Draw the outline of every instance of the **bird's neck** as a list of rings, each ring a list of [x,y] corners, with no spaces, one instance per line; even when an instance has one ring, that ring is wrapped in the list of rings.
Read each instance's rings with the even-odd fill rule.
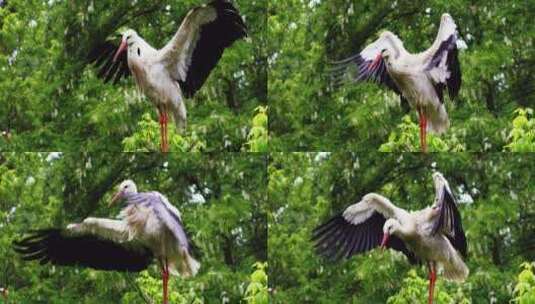
[[[124,198],[126,202],[127,205],[135,204],[140,202],[141,200],[140,196],[139,198],[137,192],[129,192],[124,194]]]
[[[397,226],[396,224],[396,228],[393,233],[393,234],[403,239],[409,238],[412,233],[411,234],[412,229],[406,225],[401,224],[403,223],[398,222]]]
[[[384,35],[384,39],[388,42],[389,48],[392,55],[390,59],[399,59],[399,57],[408,52],[406,50],[404,47],[403,43],[397,36],[392,33],[388,32],[387,31]]]
[[[129,59],[144,58],[146,58],[148,54],[149,56],[152,54],[157,51],[142,38],[138,36],[131,45],[128,46],[128,55]]]

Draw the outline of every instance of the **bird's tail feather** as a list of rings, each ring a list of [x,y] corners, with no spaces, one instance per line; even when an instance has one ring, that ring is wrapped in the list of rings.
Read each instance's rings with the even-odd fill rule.
[[[444,271],[444,277],[449,280],[457,281],[462,282],[467,278],[469,274],[469,270],[468,268],[458,253],[457,252],[452,256],[448,259],[450,260],[442,264]]]
[[[440,134],[444,132],[448,129],[450,123],[448,117],[444,104],[439,104],[436,108],[433,106],[429,106],[426,112],[426,116],[428,120],[427,123],[427,129],[434,133]]]
[[[183,277],[190,277],[195,276],[198,272],[200,268],[201,264],[186,250],[184,250],[181,255],[172,261],[169,266],[169,270],[173,275],[177,276],[179,275]]]
[[[186,108],[184,102],[184,100],[179,100],[178,102],[174,102],[172,106],[171,107],[173,116],[177,131],[185,130],[187,125],[187,115]]]
[[[188,253],[186,253],[183,260],[182,259],[181,271],[181,275],[185,277],[194,276],[196,275],[200,267],[200,263],[192,256]]]

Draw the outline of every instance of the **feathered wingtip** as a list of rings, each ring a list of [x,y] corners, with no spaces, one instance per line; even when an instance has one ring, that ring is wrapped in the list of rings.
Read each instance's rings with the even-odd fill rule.
[[[87,63],[92,64],[98,69],[97,77],[103,79],[106,83],[112,80],[114,84],[118,83],[121,78],[130,75],[130,71],[128,67],[127,52],[120,54],[117,61],[113,61],[114,54],[117,50],[118,46],[111,41],[106,41],[100,44],[99,44],[90,51],[87,57]]]
[[[362,59],[359,54],[357,54],[347,58],[336,61],[329,61],[328,66],[325,71],[330,81],[330,84],[333,89],[337,89],[341,87],[346,84],[351,82],[359,77],[358,64],[361,63]]]
[[[221,18],[226,25],[229,30],[226,34],[231,35],[231,40],[236,40],[242,38],[247,37],[247,27],[242,17],[237,9],[232,2],[224,0],[216,0],[208,4],[216,8],[219,18]],[[233,41],[229,43],[232,44]]]
[[[14,251],[21,255],[22,259],[27,261],[34,260],[38,260],[42,264],[43,264],[49,261],[46,248],[53,238],[57,238],[61,232],[57,229],[44,229],[42,230],[32,230],[28,233],[21,239],[13,241],[12,244]]]

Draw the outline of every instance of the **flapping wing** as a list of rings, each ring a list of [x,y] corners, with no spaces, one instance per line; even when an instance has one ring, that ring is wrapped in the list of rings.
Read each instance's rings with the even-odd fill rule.
[[[153,258],[152,252],[146,247],[134,242],[128,242],[120,243],[90,234],[73,234],[65,230],[57,229],[44,229],[32,232],[22,239],[13,243],[14,250],[20,254],[24,260],[35,260],[42,264],[50,263],[56,265],[89,267],[102,270],[129,271],[136,272],[147,268]]]
[[[314,230],[312,239],[315,243],[315,247],[319,254],[331,259],[348,258],[356,254],[368,251],[380,245],[381,240],[383,233],[383,226],[387,218],[395,217],[406,211],[396,207],[387,199],[377,194],[372,193],[367,195],[359,202],[350,206],[341,214],[334,217],[326,223],[320,226]],[[390,237],[395,239],[388,243],[388,247],[403,252],[409,259],[412,263],[416,261],[414,254],[408,250],[402,240],[394,236]]]
[[[180,212],[171,204],[165,196],[158,192],[151,192],[154,198],[154,200],[151,205],[156,215],[167,227],[173,234],[179,243],[181,247],[185,249],[190,253],[192,249],[191,242],[188,237],[182,222]]]
[[[346,219],[343,214],[337,215],[327,222],[314,230],[312,239],[315,243],[315,248],[319,254],[327,258],[335,260],[342,258],[349,258],[354,255],[368,251],[380,246],[383,233],[382,229],[386,219],[383,215],[377,212],[373,212],[372,215],[360,224],[354,224]],[[404,253],[412,263],[416,261],[414,254],[406,248],[405,244],[397,236],[392,235],[387,246]]]
[[[107,41],[92,49],[88,57],[88,61],[96,66],[98,70],[97,76],[106,82],[113,81],[114,85],[122,78],[131,74],[128,65],[127,52],[122,52],[114,63],[113,58],[118,46],[110,41]]]
[[[435,87],[435,90],[441,102],[443,103],[443,91],[447,86],[449,95],[452,100],[457,97],[461,87],[462,79],[460,65],[458,58],[458,44],[461,43],[458,36],[457,27],[452,18],[449,14],[444,14],[441,19],[440,27],[435,41],[429,50],[429,60],[425,68]]]
[[[372,217],[374,213],[379,213],[386,218],[399,218],[404,216],[408,213],[404,210],[395,206],[392,202],[385,197],[375,193],[369,193],[363,197],[361,201],[346,208],[346,209],[343,213],[344,218],[349,222],[355,225],[360,224]]]
[[[400,91],[388,73],[386,68],[386,64],[380,55],[383,49],[391,46],[391,41],[382,37],[380,37],[359,53],[342,60],[333,62],[333,65],[330,70],[334,86],[338,86],[342,84],[348,79],[355,82],[364,81],[370,81],[379,83],[384,85],[399,95],[400,95]],[[373,64],[375,59],[378,59],[377,63]]]
[[[161,50],[162,58],[174,79],[178,81],[182,90],[186,97],[191,97],[199,90],[223,54],[224,49],[232,45],[234,41],[246,36],[246,26],[238,11],[230,2],[223,0],[215,0],[206,5],[196,7],[189,12],[172,40]]]
[[[467,246],[466,237],[462,225],[460,213],[457,208],[455,199],[447,182],[443,176],[439,173],[433,175],[436,189],[436,203],[435,207],[439,209],[439,213],[433,226],[432,234],[441,233],[445,235],[450,241],[454,248],[459,251],[465,258],[467,254]]]

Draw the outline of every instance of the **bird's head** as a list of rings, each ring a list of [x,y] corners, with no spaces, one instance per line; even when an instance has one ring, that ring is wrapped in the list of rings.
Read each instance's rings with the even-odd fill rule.
[[[370,69],[373,69],[378,66],[381,62],[385,62],[388,65],[390,65],[390,58],[391,60],[393,54],[391,49],[386,47],[382,49],[381,50],[376,56],[372,62],[370,66]]]
[[[396,233],[399,228],[400,224],[397,220],[391,218],[387,220],[383,226],[383,236],[382,241],[380,246],[382,249],[386,248],[389,239],[392,234]]]
[[[138,35],[136,31],[131,29],[126,29],[122,34],[122,38],[121,43],[114,56],[113,61],[115,62],[122,52],[127,51],[128,47],[132,45],[136,39],[137,39]]]
[[[403,44],[399,38],[393,33],[389,31],[384,31],[380,34],[379,43],[379,47],[381,47],[381,52],[376,56],[381,58],[385,61],[387,65],[390,65],[391,61],[395,60],[400,56],[400,52],[403,48]]]
[[[125,180],[119,185],[117,191],[110,202],[110,206],[116,202],[117,201],[121,199],[127,194],[133,193],[137,193],[137,188],[135,184],[132,180]]]
[[[383,48],[381,51],[381,57],[388,63],[391,57],[392,57],[392,53],[390,49],[386,48]]]

